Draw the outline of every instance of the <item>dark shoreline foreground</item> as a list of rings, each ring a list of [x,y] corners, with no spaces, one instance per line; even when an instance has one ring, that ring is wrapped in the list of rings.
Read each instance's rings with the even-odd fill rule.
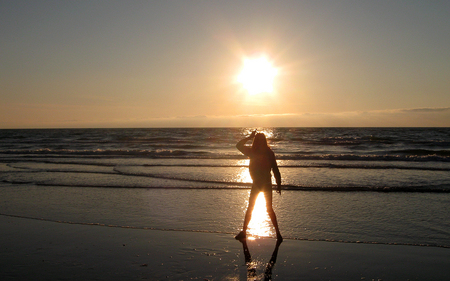
[[[277,243],[274,239],[265,239],[249,240],[247,244],[252,260],[250,271],[246,265],[243,245],[228,234],[130,229],[60,223],[19,218],[0,216],[0,280],[197,280],[246,280],[248,274],[256,274],[258,280],[262,280]],[[446,248],[394,245],[352,244],[346,243],[311,241],[299,241],[286,239],[280,246],[271,272],[273,280],[446,280],[450,266],[450,249]]]

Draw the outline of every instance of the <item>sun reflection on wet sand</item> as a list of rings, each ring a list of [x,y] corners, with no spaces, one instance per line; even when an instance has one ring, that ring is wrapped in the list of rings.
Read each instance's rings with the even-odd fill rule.
[[[258,196],[255,205],[250,222],[248,226],[247,233],[247,238],[251,240],[259,237],[268,237],[273,236],[274,232],[271,226],[271,221],[266,208],[266,201],[263,193],[261,192]]]

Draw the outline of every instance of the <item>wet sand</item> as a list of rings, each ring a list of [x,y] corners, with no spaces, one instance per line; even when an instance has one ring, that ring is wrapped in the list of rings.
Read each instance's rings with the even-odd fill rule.
[[[450,249],[446,248],[394,245],[344,243],[333,242],[286,240],[279,247],[274,264],[270,264],[277,242],[271,238],[248,240],[248,251],[251,257],[251,263],[247,262],[250,256],[244,254],[243,245],[230,234],[176,231],[165,231],[70,224],[11,217],[0,216],[0,280],[187,280],[191,279],[206,280],[245,280],[249,277],[262,281],[267,273],[275,280],[446,280],[450,266]]]

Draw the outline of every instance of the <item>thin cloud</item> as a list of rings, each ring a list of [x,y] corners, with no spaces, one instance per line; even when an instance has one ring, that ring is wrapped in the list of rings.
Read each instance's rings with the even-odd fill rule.
[[[450,111],[450,107],[443,107],[441,108],[421,108],[405,109],[400,110],[403,112],[443,112]]]
[[[172,126],[208,126],[212,127],[223,126],[249,126],[272,127],[417,127],[450,127],[450,107],[443,107],[441,108],[424,108],[394,109],[367,111],[355,111],[332,113],[309,112],[303,113],[273,114],[265,114],[226,116],[195,116],[179,118],[175,121],[173,118],[159,119],[159,125]]]

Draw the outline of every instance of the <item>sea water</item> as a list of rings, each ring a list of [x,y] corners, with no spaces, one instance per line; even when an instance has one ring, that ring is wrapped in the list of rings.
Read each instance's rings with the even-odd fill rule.
[[[241,228],[251,185],[247,160],[234,146],[255,128],[173,128],[168,129],[78,129],[0,130],[0,211],[2,215],[62,222],[133,228],[185,231],[200,231],[236,234]],[[284,238],[352,242],[423,245],[450,247],[450,128],[256,128],[267,135],[269,144],[275,153],[282,177],[283,195],[273,194],[273,203]],[[260,235],[275,236],[263,207],[260,224],[267,230]]]

